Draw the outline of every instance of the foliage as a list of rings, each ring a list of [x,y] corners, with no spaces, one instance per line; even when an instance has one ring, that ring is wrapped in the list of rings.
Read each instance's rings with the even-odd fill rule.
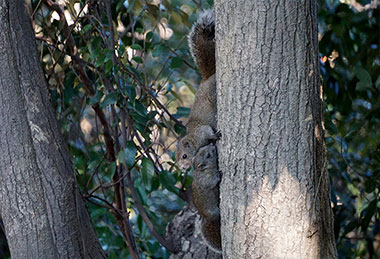
[[[59,9],[49,4],[50,0],[32,0],[34,26],[41,55],[41,63],[50,86],[51,98],[57,113],[62,132],[66,138],[78,182],[87,200],[92,219],[103,247],[110,258],[126,258],[129,254],[115,211],[119,210],[115,190],[126,188],[125,208],[129,213],[129,219],[136,242],[143,258],[168,258],[168,252],[155,238],[137,208],[140,203],[159,233],[163,234],[164,227],[183,204],[178,196],[180,188],[188,185],[191,179],[180,172],[173,162],[173,144],[177,136],[184,132],[179,120],[188,115],[189,107],[200,79],[186,45],[186,36],[200,9],[210,7],[212,2],[165,0],[117,0],[113,1],[75,0],[58,1]],[[335,217],[335,229],[340,258],[373,257],[379,258],[380,234],[379,196],[380,168],[380,107],[378,100],[380,91],[379,22],[379,10],[368,5],[370,1],[354,1],[320,0],[319,29],[321,68],[324,89],[326,138],[329,160],[328,168],[332,182],[332,198]],[[111,5],[107,15],[107,5],[110,1]],[[134,189],[138,199],[132,197]],[[360,6],[369,8],[357,11]]]
[[[335,232],[337,240],[339,256],[343,258],[380,258],[380,204],[379,200],[380,174],[380,67],[380,46],[379,9],[370,5],[371,1],[361,1],[352,5],[335,1],[326,0],[321,2],[319,17],[321,68],[324,89],[325,109],[326,142],[328,149],[329,163],[328,167],[332,182],[332,199],[334,204],[335,222]]]
[[[102,245],[110,258],[126,258],[129,252],[123,238],[123,228],[117,218],[124,208],[128,211],[132,233],[143,258],[167,258],[169,253],[154,237],[138,207],[140,204],[157,231],[163,236],[165,226],[184,204],[178,197],[180,189],[192,181],[180,172],[172,161],[175,139],[185,130],[179,119],[187,116],[189,110],[181,106],[190,106],[199,78],[187,46],[187,33],[195,19],[200,7],[195,1],[144,1],[140,0],[96,1],[36,1],[32,3],[34,27],[41,54],[41,62],[50,87],[51,99],[56,110],[62,132],[66,138],[77,178],[85,198],[89,201],[89,210]],[[126,189],[126,196],[119,199],[116,193],[124,193]],[[211,6],[203,3],[203,7]]]

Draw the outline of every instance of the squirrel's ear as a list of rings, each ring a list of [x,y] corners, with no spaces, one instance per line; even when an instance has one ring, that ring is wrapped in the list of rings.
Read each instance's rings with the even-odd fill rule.
[[[185,148],[189,148],[190,146],[189,142],[185,141],[184,143],[183,141],[183,145]]]

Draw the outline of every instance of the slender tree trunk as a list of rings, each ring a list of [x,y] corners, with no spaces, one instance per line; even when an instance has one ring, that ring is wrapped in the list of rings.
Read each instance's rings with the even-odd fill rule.
[[[12,258],[101,258],[105,257],[92,226],[87,210],[77,188],[67,150],[62,140],[48,96],[48,89],[39,62],[31,24],[23,0],[5,0],[0,2],[0,140],[0,214],[3,221]]]
[[[223,176],[221,187],[221,206],[223,253],[224,258],[337,258],[333,230],[332,212],[330,207],[329,184],[325,165],[324,141],[323,137],[321,92],[319,80],[316,1],[309,0],[283,1],[279,0],[245,1],[232,0],[228,1],[215,0],[217,56],[218,126],[223,135],[219,147],[219,163]]]

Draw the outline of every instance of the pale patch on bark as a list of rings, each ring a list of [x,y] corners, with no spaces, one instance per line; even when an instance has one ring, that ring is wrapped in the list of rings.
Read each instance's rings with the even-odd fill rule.
[[[30,121],[29,122],[30,126],[32,135],[33,141],[42,142],[48,142],[48,140],[41,128],[37,125]]]
[[[244,243],[255,248],[260,255],[270,258],[310,258],[308,253],[299,254],[299,250],[304,251],[308,248],[309,242],[307,234],[311,224],[307,207],[311,206],[307,204],[306,191],[301,189],[299,181],[290,174],[285,166],[280,174],[278,184],[274,187],[271,183],[268,176],[264,177],[262,184],[259,190],[252,190],[249,195],[251,198],[247,205],[243,228],[233,230],[237,239],[243,238],[246,240],[236,240],[236,243]],[[241,252],[237,255],[240,259],[245,256],[245,251],[242,246],[241,249],[235,250]],[[288,197],[285,194],[292,189],[292,195]],[[286,202],[293,197],[295,202]],[[283,251],[287,251],[286,255]]]

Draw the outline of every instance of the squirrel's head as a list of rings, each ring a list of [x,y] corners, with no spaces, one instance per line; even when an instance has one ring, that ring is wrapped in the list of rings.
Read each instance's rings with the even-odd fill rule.
[[[192,137],[188,135],[179,140],[177,144],[176,153],[176,160],[181,170],[185,170],[190,168],[192,163],[192,160],[195,154],[196,150],[195,144],[191,141]]]
[[[195,170],[203,170],[213,168],[217,168],[217,152],[216,145],[214,144],[210,144],[208,145],[200,148],[193,158],[193,165]]]

